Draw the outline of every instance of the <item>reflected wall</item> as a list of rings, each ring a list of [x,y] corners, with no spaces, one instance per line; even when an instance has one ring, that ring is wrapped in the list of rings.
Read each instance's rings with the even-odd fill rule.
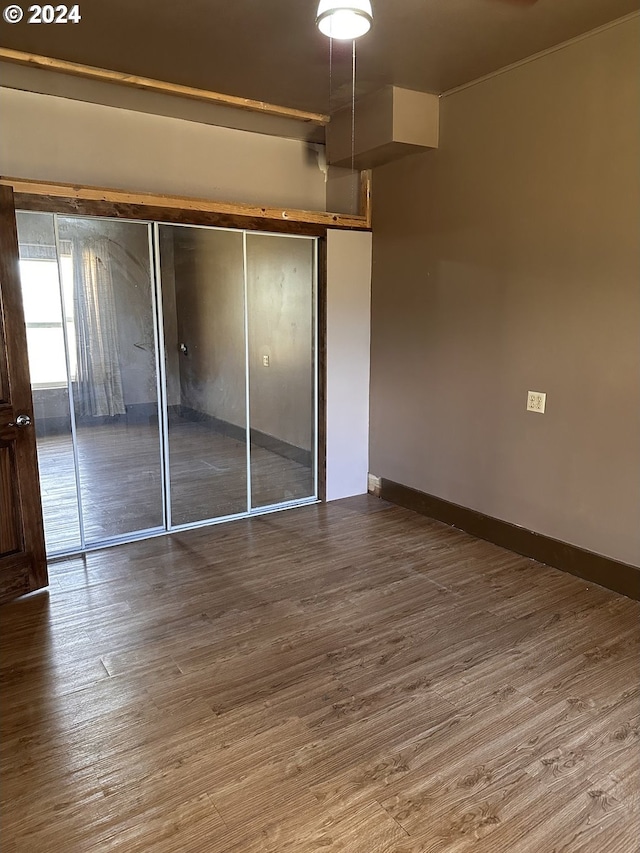
[[[166,384],[171,391],[168,410],[168,472],[170,492],[171,524],[178,525],[247,512],[247,493],[245,351],[243,236],[241,232],[160,225],[159,230],[159,253],[163,296]]]
[[[315,493],[314,451],[315,435],[315,241],[265,234],[246,234],[248,341],[248,375],[251,431],[251,506],[259,507],[295,500]]]

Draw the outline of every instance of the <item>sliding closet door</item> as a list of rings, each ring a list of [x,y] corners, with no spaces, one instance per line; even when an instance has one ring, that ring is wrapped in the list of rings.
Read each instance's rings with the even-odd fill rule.
[[[81,521],[86,545],[144,531],[164,528],[157,364],[157,338],[153,306],[149,230],[144,223],[60,216],[57,220],[71,382],[71,392],[76,434],[76,457]]]
[[[252,509],[313,497],[316,493],[315,464],[316,385],[315,380],[315,239],[248,233],[246,239],[250,434],[251,492]]]
[[[22,280],[34,401],[47,549],[51,555],[164,530],[312,499],[316,496],[316,298],[315,293],[316,243],[313,239],[220,229],[20,212],[18,220]]]
[[[29,364],[32,389],[46,546],[48,554],[78,549],[82,546],[74,455],[70,395],[70,377],[75,371],[75,349],[71,349],[67,358],[66,340],[73,339],[73,304],[69,297],[69,314],[63,311],[60,270],[64,272],[65,286],[69,287],[71,257],[69,244],[65,245],[59,259],[57,255],[54,216],[49,214],[19,212],[16,216],[19,242],[21,283],[26,326]]]
[[[168,411],[168,474],[171,524],[175,526],[247,512],[248,506],[246,425],[245,338],[243,236],[241,232],[166,225],[159,227],[159,246],[165,341],[166,391]]]

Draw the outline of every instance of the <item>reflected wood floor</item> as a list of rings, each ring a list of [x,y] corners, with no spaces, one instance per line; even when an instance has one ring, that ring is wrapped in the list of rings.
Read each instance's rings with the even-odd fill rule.
[[[163,526],[163,506],[159,434],[157,424],[116,424],[78,427],[78,453],[85,534],[88,543]],[[207,424],[171,416],[169,439],[173,525],[247,512],[246,444],[211,429]],[[77,497],[71,435],[54,435],[37,438],[47,553],[51,554],[80,548]],[[314,487],[313,474],[310,468],[258,446],[251,444],[252,501],[254,508],[312,496]]]
[[[373,498],[364,496],[131,544],[51,565],[51,589],[2,607],[1,671],[2,847],[4,853],[119,851],[235,853],[438,853],[634,853],[640,836],[639,684],[640,604]]]

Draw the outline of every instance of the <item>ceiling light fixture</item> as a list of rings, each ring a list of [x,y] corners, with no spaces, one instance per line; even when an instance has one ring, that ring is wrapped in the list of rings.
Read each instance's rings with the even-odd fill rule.
[[[345,40],[354,40],[368,32],[373,21],[373,12],[370,0],[320,0],[316,18],[316,24],[322,33],[332,39]]]

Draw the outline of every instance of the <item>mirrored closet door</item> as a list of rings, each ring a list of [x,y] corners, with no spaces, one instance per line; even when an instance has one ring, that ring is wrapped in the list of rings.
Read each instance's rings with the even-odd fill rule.
[[[235,230],[22,212],[17,214],[22,284],[35,415],[47,549],[50,557],[182,528],[313,501],[317,494],[316,239]]]
[[[246,436],[247,432],[245,319],[243,255],[243,234],[238,232],[178,226],[162,225],[158,228],[166,359],[166,368],[169,505],[172,524],[184,524],[233,515],[247,511],[247,467]]]
[[[246,259],[248,351],[248,400],[250,415],[250,458],[251,506],[260,507],[296,500],[315,493],[315,372],[315,293],[308,283],[314,280],[315,260],[315,244],[311,240],[251,233],[246,235]]]

